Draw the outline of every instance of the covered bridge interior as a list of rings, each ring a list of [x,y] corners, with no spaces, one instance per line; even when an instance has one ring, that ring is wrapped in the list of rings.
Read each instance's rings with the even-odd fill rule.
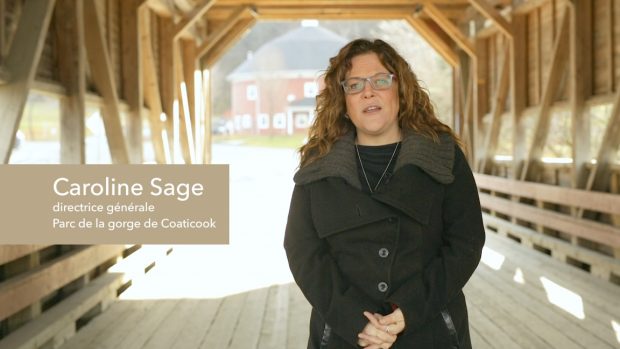
[[[0,156],[8,164],[31,90],[59,99],[61,164],[85,164],[85,121],[87,104],[100,108],[112,163],[141,164],[147,146],[158,164],[170,163],[171,134],[178,133],[185,164],[211,163],[211,68],[233,44],[258,21],[302,19],[390,19],[407,21],[453,68],[453,128],[464,142],[479,188],[490,244],[506,257],[505,269],[526,271],[521,262],[542,278],[546,271],[573,286],[586,305],[583,319],[552,310],[540,310],[549,321],[572,330],[574,336],[562,334],[555,326],[519,315],[527,307],[542,309],[547,302],[536,300],[544,285],[527,290],[511,282],[512,274],[495,274],[482,263],[465,294],[471,297],[473,336],[479,347],[523,347],[618,348],[620,339],[620,1],[614,0],[67,0],[0,0]],[[85,324],[114,313],[95,316],[116,303],[116,297],[173,250],[167,246],[130,246],[0,245],[0,348],[99,347],[71,344]],[[248,310],[225,298],[214,306],[237,308],[234,319],[218,319],[210,305],[204,308],[212,329],[230,321],[249,337],[235,337],[231,331],[221,343],[202,339],[198,345],[174,347],[238,348],[304,348],[305,339],[293,346],[295,338],[303,335],[306,304],[294,285],[280,285],[246,296],[242,304],[261,305],[260,324],[272,323],[272,335],[244,332],[244,327],[255,329],[252,316],[239,316]],[[564,120],[570,142],[561,161],[549,161],[546,154],[554,145],[559,120]],[[283,308],[288,320],[283,342],[274,334],[283,330],[274,323]],[[151,348],[148,336],[133,344],[119,347]],[[144,122],[150,130],[146,139],[142,132]],[[500,284],[492,291],[484,284]],[[513,303],[503,301],[508,294]]]

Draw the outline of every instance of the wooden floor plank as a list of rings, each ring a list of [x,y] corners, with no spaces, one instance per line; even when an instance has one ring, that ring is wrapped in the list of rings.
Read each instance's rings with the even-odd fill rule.
[[[183,321],[183,325],[173,345],[168,348],[199,349],[204,340],[209,330],[215,321],[216,317],[223,302],[223,298],[218,298],[214,299],[200,299],[196,307],[189,313],[187,318]]]
[[[140,323],[151,309],[156,306],[157,301],[153,300],[149,300],[145,301],[131,301],[131,310],[125,317],[119,318],[117,320],[109,329],[96,336],[88,348],[107,349],[119,349],[118,345],[126,336],[130,335],[135,326]]]
[[[490,345],[488,340],[496,346],[501,346],[503,348],[523,348],[518,346],[511,339],[507,337],[503,331],[492,323],[489,319],[475,308],[469,310],[470,320],[469,331],[471,338],[472,347],[478,349],[493,349],[493,346]],[[491,334],[486,336],[481,335],[480,333]],[[498,339],[493,337],[499,337],[499,342]]]
[[[178,299],[167,300],[158,300],[156,306],[152,307],[144,317],[138,326],[134,326],[131,335],[125,337],[123,341],[122,340],[116,348],[131,349],[138,349],[143,348],[145,343],[155,334],[158,327],[172,312],[179,301]]]
[[[240,315],[229,349],[238,349],[257,348],[265,314],[266,304],[269,288],[263,288],[249,292]]]
[[[602,280],[582,270],[562,262],[542,253],[535,251],[520,244],[491,232],[487,233],[487,246],[497,250],[503,254],[512,256],[511,260],[516,261],[535,273],[544,270],[546,275],[550,275],[567,284],[571,285],[575,292],[587,296],[592,304],[598,306],[604,311],[609,311],[613,314],[620,314],[620,286]]]
[[[74,337],[61,348],[64,349],[75,349],[88,348],[92,346],[96,339],[109,334],[117,324],[119,318],[123,318],[133,311],[133,306],[128,302],[115,301],[108,309],[87,324],[84,328],[80,329]]]
[[[224,298],[222,305],[220,307],[216,316],[216,321],[214,321],[210,327],[204,340],[201,344],[200,348],[204,349],[221,348],[228,348],[235,333],[240,314],[248,294],[246,293],[241,293]]]
[[[514,241],[490,233],[488,235],[491,239],[487,245],[513,256],[513,260],[518,261],[532,271],[536,271],[539,269],[544,269],[546,274],[550,275],[564,282],[569,283],[573,286],[576,292],[586,294],[590,296],[592,302],[603,308],[611,306],[614,311],[620,310],[620,300],[618,296],[620,290],[620,286],[605,281],[592,275],[587,272],[553,258],[545,254],[534,251]]]
[[[311,307],[297,286],[291,285],[289,292],[288,326],[289,330],[287,334],[287,349],[303,349],[307,348],[307,343],[309,332],[309,320]]]
[[[489,343],[494,343],[493,339],[486,337],[494,333],[481,326],[485,323],[478,318],[482,317],[491,322],[509,337],[520,348],[548,348],[549,344],[537,336],[522,324],[523,319],[518,318],[507,310],[502,307],[502,301],[496,297],[489,298],[487,293],[482,290],[489,289],[485,281],[474,273],[471,281],[467,286],[465,292],[468,302],[472,305],[469,309],[470,314],[475,314],[478,312],[478,317],[472,317],[470,320],[471,326],[477,329],[478,333]]]
[[[193,311],[199,304],[202,300],[192,299],[181,299],[167,317],[161,322],[151,337],[144,343],[143,348],[154,349],[167,349],[175,347],[175,343],[179,342],[179,336],[185,326],[196,320],[192,316]]]
[[[289,285],[275,285],[270,288],[267,303],[267,307],[265,316],[257,349],[275,349],[286,348],[286,335],[288,331],[288,325]]]
[[[470,316],[470,320],[472,324],[472,327],[476,329],[478,333],[480,333],[485,342],[492,343],[498,348],[515,349],[522,348],[510,336],[506,334],[502,328],[498,327],[496,323],[488,318],[480,311],[478,307],[473,307],[468,309]]]
[[[610,331],[608,331],[597,322],[589,318],[581,320],[554,305],[550,304],[547,299],[544,291],[536,287],[530,282],[523,285],[519,285],[515,283],[511,284],[511,279],[506,273],[494,271],[482,265],[477,274],[481,279],[486,279],[488,284],[512,299],[517,303],[529,308],[531,312],[536,314],[539,318],[543,319],[552,327],[556,329],[560,332],[564,332],[566,337],[585,348],[613,348],[609,341],[613,339]],[[607,334],[607,342],[598,336],[604,336]],[[530,319],[521,319],[521,322],[526,322]]]
[[[499,300],[498,304],[502,307],[503,311],[515,318],[515,322],[520,321],[526,329],[525,331],[529,332],[548,343],[548,347],[556,347],[577,349],[582,347],[572,341],[567,339],[561,331],[559,331],[544,320],[539,317],[536,310],[529,309],[523,304],[505,295],[501,295],[501,291],[496,288],[490,286],[476,289],[486,297],[490,299],[494,297]],[[484,337],[489,333],[483,333]]]
[[[485,264],[480,265],[465,288],[470,318],[470,332],[474,348],[579,349],[583,348],[610,349],[620,347],[611,324],[612,320],[620,322],[618,304],[620,289],[595,277],[494,234],[487,236],[487,247],[505,257],[498,271]],[[187,349],[213,348],[220,349],[305,349],[307,345],[310,306],[297,286],[291,282],[215,299],[186,299],[176,300],[118,301],[83,329],[61,349],[140,349],[182,348]],[[578,319],[550,302],[540,277],[545,277],[582,296],[585,319]],[[521,272],[524,283],[514,282],[516,270]]]

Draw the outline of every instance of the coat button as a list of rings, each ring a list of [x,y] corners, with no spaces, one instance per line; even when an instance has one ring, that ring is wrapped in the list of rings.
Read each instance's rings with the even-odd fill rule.
[[[382,248],[380,249],[379,249],[378,253],[380,257],[384,258],[388,257],[389,253],[389,250],[386,248]]]
[[[381,292],[386,292],[388,288],[388,284],[385,282],[379,282],[378,285],[378,290]]]
[[[389,218],[388,219],[388,223],[394,223],[396,222],[396,218],[392,217],[391,217]]]

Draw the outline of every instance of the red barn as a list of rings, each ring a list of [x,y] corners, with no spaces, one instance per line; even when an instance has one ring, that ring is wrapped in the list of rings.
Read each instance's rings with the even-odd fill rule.
[[[315,97],[322,83],[321,74],[326,68],[329,61],[348,40],[324,28],[317,26],[302,26],[268,42],[257,50],[255,54],[248,54],[248,58],[228,76],[232,86],[232,113],[235,132],[272,135],[277,134],[292,134],[296,132],[305,132],[314,117]]]

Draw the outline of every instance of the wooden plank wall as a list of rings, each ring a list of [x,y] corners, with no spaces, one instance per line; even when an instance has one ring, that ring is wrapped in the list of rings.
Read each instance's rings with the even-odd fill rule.
[[[0,309],[0,340],[27,323],[41,316],[45,311],[72,294],[102,274],[109,266],[113,265],[117,258],[122,256],[125,250],[124,246],[100,246],[84,247],[60,245],[48,246],[20,246],[0,245],[0,252]]]
[[[620,215],[616,212],[603,212],[587,205],[598,200],[595,193],[583,206],[566,204],[533,195],[533,188],[521,188],[521,192],[503,190],[509,187],[520,185],[519,177],[528,181],[542,183],[561,191],[580,190],[587,194],[594,190],[616,194],[620,193],[618,182],[620,167],[614,162],[618,161],[618,142],[606,139],[605,148],[592,150],[600,165],[591,164],[587,155],[579,165],[542,163],[538,154],[546,154],[554,141],[551,132],[570,132],[574,135],[588,134],[589,110],[596,106],[607,105],[610,116],[606,131],[566,145],[581,148],[573,150],[573,154],[591,154],[590,137],[602,138],[605,133],[612,136],[620,102],[619,82],[620,42],[620,2],[612,0],[601,0],[568,2],[560,0],[542,0],[526,5],[517,6],[513,12],[524,17],[524,29],[512,28],[525,32],[525,109],[516,112],[512,121],[502,117],[505,127],[524,130],[516,140],[511,140],[515,161],[493,160],[491,166],[485,166],[483,158],[476,168],[480,173],[507,178],[504,187],[489,186],[490,177],[478,176],[483,205],[494,226],[505,224],[501,229],[514,232],[513,238],[577,267],[588,270],[609,281],[619,283],[620,244]],[[486,99],[477,103],[485,112],[477,117],[491,120],[493,97],[497,92],[500,71],[498,67],[501,59],[501,43],[506,36],[494,27],[494,32],[482,31],[477,41],[485,55],[478,63]],[[565,14],[568,14],[570,32],[569,50],[557,44]],[[558,222],[569,219],[576,225],[584,224],[584,235],[576,236]],[[540,112],[545,90],[551,78],[558,80],[557,88],[547,92],[551,104]],[[589,229],[585,226],[593,222],[602,230],[608,229],[610,240],[596,237],[598,228]],[[564,56],[579,55],[586,59],[576,60],[572,57],[555,57],[555,62],[562,62],[561,69],[553,65],[555,48]],[[562,129],[584,118],[587,130]],[[592,10],[592,20],[580,19],[571,12]],[[535,125],[550,125],[549,132],[537,132]],[[531,158],[518,158],[517,149],[525,149]],[[487,121],[478,133],[485,137],[490,130]],[[507,104],[502,110],[506,116],[512,112],[513,105]],[[580,171],[591,177],[587,184],[580,178]],[[583,39],[573,37],[575,32],[584,32]],[[584,117],[570,115],[575,111],[583,111]],[[560,123],[560,118],[571,118],[572,122]],[[570,91],[574,83],[580,83],[577,89]],[[487,149],[495,149],[497,144],[487,145]],[[522,172],[522,165],[531,167]],[[539,137],[534,143],[533,134]],[[584,61],[588,66],[578,65]],[[511,80],[517,75],[513,71]]]

